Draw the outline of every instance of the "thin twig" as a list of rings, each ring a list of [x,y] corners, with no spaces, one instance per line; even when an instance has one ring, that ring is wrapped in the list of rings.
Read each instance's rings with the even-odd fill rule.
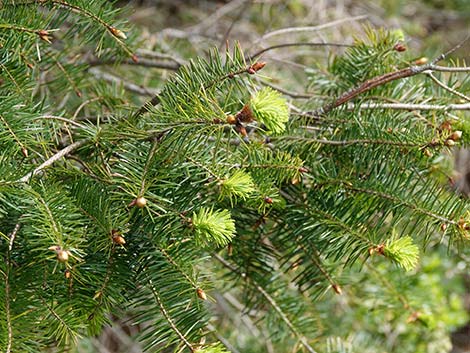
[[[402,205],[404,205],[412,210],[443,222],[454,225],[458,225],[458,221],[453,220],[419,207],[415,202],[406,201],[394,196],[387,193],[369,189],[361,188],[352,186],[346,183],[342,183],[345,188],[354,192],[358,192],[367,194],[379,197],[396,203]]]
[[[75,121],[70,119],[58,116],[47,115],[41,116],[40,116],[34,119],[39,120],[56,120],[65,122],[80,128],[86,128],[86,126]]]
[[[251,3],[251,1],[246,1],[241,0],[246,3],[242,5],[239,11],[233,20],[232,20],[230,25],[220,42],[219,47],[222,47],[227,41],[231,32],[234,27],[236,22],[238,22]]]
[[[161,59],[165,60],[169,60],[180,65],[184,65],[187,64],[187,61],[181,58],[168,54],[157,52],[151,50],[145,49],[137,49],[137,55],[139,56],[139,60],[142,60],[142,57],[149,57],[149,58],[161,60]]]
[[[105,65],[123,64],[127,65],[138,66],[153,68],[157,68],[170,70],[175,71],[180,67],[181,67],[181,63],[175,62],[163,61],[151,60],[143,58],[139,58],[138,61],[131,60],[109,59],[97,59],[87,62],[91,67]]]
[[[411,110],[409,111],[418,110],[434,110],[439,111],[466,110],[470,110],[470,103],[460,104],[435,105],[433,104],[423,104],[401,103],[362,103],[358,105],[356,104],[347,104],[348,110],[363,109],[383,109],[406,110]]]
[[[396,141],[376,139],[363,139],[341,140],[337,140],[317,139],[305,137],[293,136],[287,136],[278,138],[281,140],[297,140],[327,145],[338,146],[349,146],[357,144],[367,145],[365,144],[378,145],[387,145],[403,147],[422,147],[422,145],[417,143]]]
[[[153,286],[153,284],[151,284],[151,288],[152,292],[162,314],[163,315],[170,326],[180,339],[186,346],[191,352],[195,352],[194,348],[176,326],[172,319],[166,310],[162,302],[158,292]]]
[[[101,79],[107,82],[113,83],[118,85],[122,85],[125,89],[131,92],[144,96],[155,96],[158,92],[156,90],[140,86],[131,82],[129,82],[122,78],[116,76],[109,73],[98,70],[96,68],[92,68],[89,70],[96,78]]]
[[[351,47],[354,45],[348,44],[337,43],[317,42],[292,42],[290,43],[284,43],[267,47],[256,52],[248,57],[248,60],[251,61],[255,59],[266,52],[276,49],[288,47],[299,46],[307,46],[322,47],[326,46],[331,47]]]
[[[230,342],[218,333],[216,329],[213,325],[209,323],[207,326],[207,327],[216,338],[232,353],[240,353]]]
[[[51,157],[35,169],[24,176],[16,182],[23,183],[28,182],[31,178],[39,173],[39,172],[48,167],[58,160],[82,146],[88,142],[88,139],[84,139],[73,143],[58,152]]]
[[[317,96],[315,95],[310,94],[306,93],[303,93],[293,92],[285,89],[277,85],[275,85],[265,80],[259,79],[259,81],[262,85],[267,86],[276,90],[292,98],[297,99],[309,99],[315,97]]]
[[[200,23],[188,29],[188,32],[196,33],[201,32],[206,29],[213,26],[219,19],[232,12],[237,8],[249,0],[234,0],[236,1],[231,1],[227,4],[221,7],[212,14],[208,16]]]
[[[465,67],[467,66],[461,67],[451,67],[435,65],[433,67],[433,71],[446,72],[470,72],[470,67]]]
[[[297,337],[301,343],[306,349],[309,353],[316,353],[316,351],[311,347],[306,338],[306,337],[299,332],[294,325],[272,297],[259,285],[258,285],[254,279],[248,277],[246,273],[242,272],[239,268],[232,264],[227,261],[219,255],[213,252],[212,256],[219,261],[222,265],[230,270],[235,273],[239,274],[242,278],[250,280],[255,289],[259,291],[265,298],[268,302],[274,309],[289,328]]]
[[[256,44],[269,38],[274,36],[281,35],[289,33],[304,32],[312,32],[322,30],[328,28],[333,27],[346,22],[359,21],[367,18],[367,15],[361,15],[359,16],[351,17],[340,19],[330,22],[316,26],[296,27],[292,27],[284,28],[277,30],[264,34],[261,38],[257,40],[254,44]]]
[[[79,113],[83,107],[90,103],[95,102],[93,101],[98,101],[103,99],[103,97],[93,97],[95,98],[91,98],[81,103],[76,110],[73,116],[72,115],[72,120],[75,120],[77,117]]]
[[[463,94],[450,87],[438,79],[438,78],[433,75],[431,71],[427,72],[425,72],[437,85],[451,93],[469,102],[470,102],[470,98]]]

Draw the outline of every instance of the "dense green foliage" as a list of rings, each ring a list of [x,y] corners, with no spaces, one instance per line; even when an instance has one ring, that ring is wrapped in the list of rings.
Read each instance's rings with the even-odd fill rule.
[[[267,352],[266,341],[279,352],[445,352],[449,349],[448,332],[466,321],[461,296],[464,290],[458,274],[467,263],[470,216],[468,202],[447,185],[449,146],[469,142],[468,116],[459,111],[368,108],[366,104],[390,102],[443,105],[460,104],[460,99],[422,74],[385,83],[334,109],[319,110],[334,102],[334,98],[372,78],[411,66],[413,56],[393,48],[403,40],[401,31],[368,30],[351,46],[325,63],[310,64],[303,83],[313,98],[299,102],[261,85],[257,78],[269,68],[250,61],[238,44],[224,53],[213,49],[204,57],[194,58],[167,79],[162,78],[159,96],[146,105],[121,82],[109,85],[94,68],[109,63],[134,78],[137,72],[121,68],[139,64],[137,29],[132,37],[120,21],[115,7],[107,1],[50,0],[42,1],[4,1],[0,8],[0,251],[4,259],[0,266],[0,350],[9,352],[72,351],[79,341],[98,334],[115,317],[125,317],[140,330],[137,338],[147,351],[219,353],[232,349],[247,352]],[[465,74],[434,72],[436,78],[465,93],[470,83]]]

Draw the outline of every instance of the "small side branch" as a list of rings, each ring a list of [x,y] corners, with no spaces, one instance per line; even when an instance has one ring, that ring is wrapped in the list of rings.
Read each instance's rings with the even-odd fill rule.
[[[162,314],[165,318],[168,323],[173,330],[180,339],[191,352],[195,352],[195,349],[189,342],[176,326],[172,319],[166,310],[162,302],[158,292],[152,285],[151,288],[152,292]]]
[[[58,152],[51,157],[35,169],[24,176],[16,182],[23,183],[28,182],[31,178],[39,173],[39,172],[48,167],[58,160],[59,160],[80,147],[86,144],[89,141],[85,139],[86,140],[81,140],[71,144]]]
[[[470,110],[470,103],[460,104],[447,104],[445,105],[427,104],[397,103],[361,103],[360,105],[348,104],[348,110],[363,109],[384,109],[403,110],[416,111],[421,110],[426,111],[430,110],[441,111],[465,111]]]
[[[278,314],[280,317],[286,324],[292,332],[296,335],[300,342],[305,348],[308,352],[313,353],[317,353],[310,345],[307,340],[305,336],[300,333],[281,308],[273,298],[258,284],[252,279],[247,276],[247,275],[234,265],[230,263],[219,255],[214,253],[211,255],[217,260],[225,267],[235,273],[239,274],[242,278],[249,279],[256,290],[261,293]]]
[[[7,254],[6,262],[5,283],[5,304],[7,331],[7,342],[6,353],[11,353],[12,342],[13,336],[12,330],[10,302],[10,282],[11,260],[11,254],[15,238],[20,228],[20,224],[18,222],[9,236],[9,244]]]
[[[441,81],[436,77],[430,71],[425,73],[432,79],[433,83],[434,82],[439,86],[449,92],[465,100],[466,101],[470,102],[470,98],[463,94],[450,87]]]
[[[323,115],[344,104],[350,101],[361,94],[371,90],[376,87],[381,86],[393,81],[417,75],[423,73],[432,73],[432,71],[446,70],[450,68],[435,65],[440,61],[446,58],[451,53],[461,47],[464,43],[470,39],[470,35],[451,49],[435,58],[431,63],[421,66],[413,66],[381,75],[377,76],[366,81],[335,99],[332,103],[327,104],[316,110],[308,113],[314,116]],[[451,70],[455,72],[467,72],[470,68],[465,67],[459,69],[466,69],[464,71]]]

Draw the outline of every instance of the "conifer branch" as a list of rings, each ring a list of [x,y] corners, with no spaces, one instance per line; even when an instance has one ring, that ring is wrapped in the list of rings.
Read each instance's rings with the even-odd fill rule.
[[[465,39],[445,53],[440,55],[428,64],[420,66],[413,66],[374,77],[366,81],[335,99],[332,103],[327,104],[316,110],[309,113],[315,116],[329,113],[332,110],[348,102],[358,96],[377,87],[384,85],[390,82],[424,73],[432,72],[434,70],[442,68],[441,66],[436,66],[436,63],[446,58],[451,53],[461,47],[464,43],[470,39],[470,35]]]
[[[24,183],[28,182],[31,178],[39,173],[39,172],[48,167],[58,160],[59,160],[75,150],[86,144],[90,140],[84,139],[86,140],[81,140],[73,143],[58,152],[51,157],[35,169],[27,174],[21,178],[16,181],[19,183]]]
[[[125,39],[125,35],[119,30],[112,26],[90,11],[77,5],[71,4],[63,0],[35,0],[40,4],[51,3],[55,6],[68,9],[72,12],[76,13],[80,15],[88,18],[104,27],[112,36],[116,41],[130,56],[134,57],[134,55],[121,39]]]
[[[422,208],[418,206],[414,203],[407,201],[392,195],[374,190],[356,187],[353,186],[347,183],[343,183],[343,186],[349,190],[356,192],[359,192],[368,194],[392,201],[405,206],[412,210],[425,215],[443,222],[448,223],[454,225],[459,225],[459,222],[454,220]]]
[[[70,84],[73,89],[75,93],[78,97],[81,97],[82,95],[72,78],[67,71],[60,62],[57,58],[53,57],[53,59],[57,66],[64,75],[64,76]]]
[[[436,77],[433,75],[431,71],[427,71],[429,72],[425,72],[435,83],[444,89],[453,94],[469,102],[470,100],[470,98],[463,94],[450,87],[441,81]]]
[[[331,287],[335,292],[337,294],[342,294],[342,291],[340,285],[334,281],[334,280],[328,272],[323,266],[321,261],[320,254],[317,248],[312,244],[305,244],[311,248],[314,254],[313,254],[305,248],[307,247],[302,244],[302,240],[298,242],[299,247],[303,249],[305,253],[315,266],[329,283],[330,283]]]
[[[191,352],[195,352],[196,350],[195,349],[181,332],[176,326],[171,317],[165,308],[158,292],[154,287],[152,282],[149,278],[149,282],[151,289],[151,290],[157,303],[162,314],[172,329],[184,344]]]
[[[15,238],[20,228],[20,223],[17,223],[12,231],[9,235],[9,243],[8,247],[6,260],[5,281],[5,310],[7,330],[7,340],[6,353],[10,353],[11,351],[13,337],[11,317],[10,308],[10,282],[11,260],[11,254]]]
[[[0,119],[6,127],[9,132],[20,148],[22,150],[23,154],[27,153],[27,150],[25,146],[17,136],[6,120],[2,115],[0,115]]]
[[[427,110],[446,111],[466,111],[470,110],[470,103],[458,104],[447,104],[443,105],[431,104],[425,104],[403,103],[362,103],[358,105],[356,104],[348,104],[348,110],[365,109],[385,109],[419,111],[417,110],[429,111]],[[310,117],[314,117],[314,115],[309,114]]]
[[[114,245],[111,249],[109,256],[107,260],[106,271],[105,276],[101,285],[100,289],[95,293],[94,298],[95,299],[99,299],[93,310],[89,315],[87,319],[91,321],[94,317],[96,312],[101,305],[103,301],[103,294],[108,284],[111,277],[112,271],[112,267],[114,258],[113,256],[115,252],[115,247]]]
[[[278,304],[276,302],[272,296],[268,293],[252,278],[248,277],[246,273],[242,271],[234,265],[225,260],[224,258],[217,254],[213,252],[212,256],[217,260],[225,267],[235,273],[240,275],[243,278],[249,281],[257,291],[261,293],[277,313],[279,316],[286,324],[292,332],[299,340],[301,344],[305,347],[308,352],[313,353],[317,353],[310,345],[307,340],[305,336],[300,333]]]
[[[280,136],[279,140],[290,140],[307,141],[313,143],[336,146],[349,146],[357,144],[364,145],[370,144],[373,145],[387,145],[403,147],[423,147],[423,145],[421,144],[409,142],[394,141],[377,139],[364,139],[342,140],[337,140],[317,139],[305,137],[289,136],[281,137]]]
[[[184,272],[180,265],[173,260],[173,259],[168,253],[165,249],[158,247],[158,251],[160,251],[164,256],[170,264],[172,264],[175,269],[196,289],[198,288],[197,284],[193,281],[191,277]]]
[[[437,65],[433,65],[433,71],[444,72],[458,73],[463,72],[470,72],[470,67],[450,67]]]
[[[14,25],[6,23],[0,23],[0,29],[8,30],[12,30],[36,35],[41,39],[45,41],[50,43],[50,38],[49,36],[52,32],[60,30],[58,29],[47,29],[49,30],[41,29],[35,29],[19,26]]]
[[[65,328],[68,334],[71,338],[75,338],[77,336],[81,336],[77,334],[79,333],[74,332],[73,328],[56,312],[52,306],[48,304],[44,298],[40,297],[40,299],[43,304],[48,310],[51,314],[61,325],[61,326]]]

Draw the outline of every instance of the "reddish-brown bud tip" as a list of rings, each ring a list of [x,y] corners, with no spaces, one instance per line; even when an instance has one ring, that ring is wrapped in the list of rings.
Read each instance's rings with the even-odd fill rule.
[[[205,292],[200,288],[197,288],[196,292],[198,297],[202,300],[207,300],[207,296]]]
[[[392,48],[396,51],[399,52],[403,52],[407,50],[406,46],[402,43],[396,43],[394,47]]]
[[[340,295],[342,294],[342,290],[340,286],[337,284],[333,284],[332,287],[336,294]]]
[[[251,69],[256,72],[264,68],[266,64],[266,62],[257,62],[253,64],[250,66],[250,70]]]

